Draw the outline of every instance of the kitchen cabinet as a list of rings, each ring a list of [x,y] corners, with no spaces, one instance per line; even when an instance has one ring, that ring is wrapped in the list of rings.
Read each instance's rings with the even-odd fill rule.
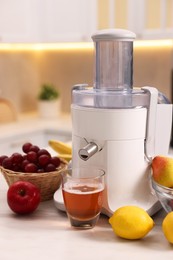
[[[95,17],[96,7],[96,0],[75,0],[71,1],[67,0],[44,0],[44,6],[42,10],[41,20],[42,28],[42,41],[56,42],[59,41],[72,41],[70,42],[79,41],[86,41],[90,40],[90,36],[96,28],[96,21]]]
[[[95,23],[96,23],[95,14],[96,9],[95,7],[96,1],[90,0],[72,0],[74,1],[66,0],[2,0],[0,6],[0,42],[48,42],[71,41],[85,41],[90,40],[90,36],[95,28],[96,28]]]
[[[7,42],[11,43],[16,42],[34,42],[72,42],[91,41],[91,36],[97,29],[114,28],[124,28],[135,32],[138,39],[147,39],[170,38],[172,37],[173,29],[173,18],[172,14],[173,6],[173,0],[90,0],[8,0],[1,0],[0,7],[0,42]]]
[[[153,39],[168,38],[172,38],[173,28],[173,18],[172,14],[173,8],[173,0],[112,0],[101,0],[103,1],[97,0],[98,16],[98,25],[99,29],[108,28],[123,28],[128,29],[136,33],[138,39]]]
[[[37,5],[37,1],[31,0],[30,1],[24,0],[2,0],[0,3],[0,41],[3,42],[30,42],[31,38],[31,36],[33,41],[38,41],[38,26]]]
[[[137,6],[136,7],[138,11],[137,21],[136,25],[136,29],[137,37],[143,39],[155,39],[172,38],[173,30],[173,18],[172,14],[173,8],[173,0],[139,0],[136,2]]]

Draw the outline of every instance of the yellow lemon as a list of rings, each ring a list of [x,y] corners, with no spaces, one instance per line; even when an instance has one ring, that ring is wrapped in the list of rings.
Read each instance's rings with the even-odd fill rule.
[[[165,236],[167,240],[171,243],[173,243],[173,211],[169,213],[168,213],[164,219],[162,223],[162,229]]]
[[[154,225],[154,221],[153,220],[144,209],[141,208],[136,206],[123,206],[116,210],[113,215],[109,218],[109,222],[111,225],[115,234],[120,237],[122,238],[129,239],[139,239],[143,237],[152,229]]]

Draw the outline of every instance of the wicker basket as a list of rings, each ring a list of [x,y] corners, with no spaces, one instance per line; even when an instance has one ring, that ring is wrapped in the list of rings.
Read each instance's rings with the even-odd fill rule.
[[[55,192],[59,187],[61,183],[61,178],[60,173],[63,169],[67,168],[67,162],[63,160],[61,160],[61,163],[57,170],[52,172],[36,173],[28,173],[16,172],[0,167],[0,169],[6,181],[9,186],[15,182],[18,181],[26,181],[30,182],[34,184],[40,189],[41,195],[41,201],[44,201],[52,199]]]

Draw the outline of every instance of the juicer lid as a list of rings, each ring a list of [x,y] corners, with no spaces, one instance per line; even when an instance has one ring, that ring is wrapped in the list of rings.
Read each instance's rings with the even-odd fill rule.
[[[90,37],[96,42],[97,41],[110,41],[114,40],[121,41],[132,41],[136,38],[136,34],[128,30],[122,29],[103,29],[105,30],[100,30],[98,31]]]

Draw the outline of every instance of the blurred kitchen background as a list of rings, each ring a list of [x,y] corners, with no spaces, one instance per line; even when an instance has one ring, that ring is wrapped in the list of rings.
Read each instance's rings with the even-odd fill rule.
[[[128,29],[136,33],[137,39],[134,44],[134,86],[139,87],[146,85],[156,87],[168,97],[172,102],[173,38],[173,0],[0,0],[0,95],[12,103],[17,113],[21,113],[37,111],[38,102],[37,97],[41,84],[50,82],[55,85],[59,90],[61,94],[61,113],[70,114],[71,93],[71,89],[74,84],[81,83],[86,83],[93,85],[94,50],[91,36],[97,29],[114,28],[121,28]]]

